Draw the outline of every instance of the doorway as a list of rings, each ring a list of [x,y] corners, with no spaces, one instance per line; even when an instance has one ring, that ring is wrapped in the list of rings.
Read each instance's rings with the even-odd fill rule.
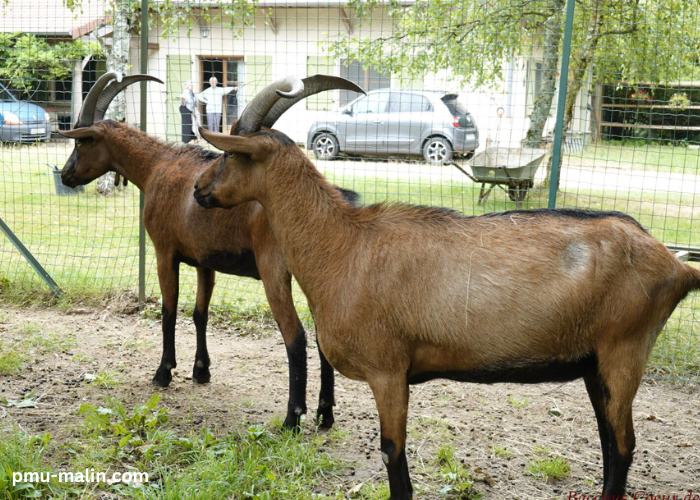
[[[232,91],[224,97],[224,111],[222,114],[222,131],[228,130],[232,124],[239,116],[240,112],[239,105],[242,107],[244,100],[244,66],[243,57],[223,57],[219,58],[204,58],[200,59],[200,88],[202,91],[209,87],[209,78],[216,77],[221,87],[238,87],[238,91]],[[205,106],[201,103],[201,113],[204,121],[206,124],[206,117]]]

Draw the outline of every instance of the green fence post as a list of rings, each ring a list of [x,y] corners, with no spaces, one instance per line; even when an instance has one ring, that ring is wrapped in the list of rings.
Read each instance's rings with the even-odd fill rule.
[[[564,131],[563,124],[568,84],[568,72],[572,39],[573,23],[575,0],[567,0],[565,27],[558,94],[557,109],[552,157],[552,166],[550,178],[550,182],[548,206],[551,209],[556,208],[556,198],[558,189],[560,169],[562,144]]]
[[[143,193],[140,193],[139,208],[139,270],[138,285],[139,305],[144,306],[146,297],[145,269],[146,249],[146,238],[145,227],[143,221],[144,199]],[[141,5],[141,39],[140,37],[141,50],[140,55],[141,59],[140,70],[142,74],[148,74],[148,0],[142,0]],[[147,81],[140,81],[140,131],[147,132]]]
[[[62,291],[60,287],[51,276],[34,256],[3,220],[0,216],[0,231],[2,231],[13,244],[32,267],[58,298],[60,298]]]

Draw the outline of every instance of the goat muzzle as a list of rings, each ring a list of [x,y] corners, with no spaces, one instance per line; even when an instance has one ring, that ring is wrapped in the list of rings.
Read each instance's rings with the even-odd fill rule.
[[[198,204],[204,208],[218,208],[222,207],[219,201],[205,188],[209,187],[207,186],[200,188],[198,182],[195,184],[194,197]]]

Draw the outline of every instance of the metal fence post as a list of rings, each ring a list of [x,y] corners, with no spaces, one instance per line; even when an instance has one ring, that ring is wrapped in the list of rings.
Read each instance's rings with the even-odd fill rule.
[[[145,278],[146,238],[145,227],[143,221],[144,195],[140,191],[139,212],[139,266],[138,289],[139,303],[142,307],[145,303],[146,295],[145,289],[146,287]],[[141,47],[140,58],[140,70],[142,74],[147,74],[148,70],[148,0],[141,0],[141,34],[140,43]],[[147,80],[140,82],[140,131],[147,132]]]
[[[572,37],[575,0],[567,0],[565,28],[563,44],[557,105],[557,110],[552,157],[552,165],[550,179],[548,207],[551,209],[556,208],[556,198],[558,189],[560,170],[562,144],[564,131],[563,124],[568,84],[568,74]]]

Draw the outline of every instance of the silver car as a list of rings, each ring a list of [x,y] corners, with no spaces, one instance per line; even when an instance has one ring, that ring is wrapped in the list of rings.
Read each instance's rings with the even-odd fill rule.
[[[318,159],[332,159],[342,152],[358,154],[383,155],[422,155],[428,163],[447,163],[455,156],[471,157],[479,145],[479,133],[476,125],[459,95],[441,92],[397,90],[374,90],[355,100],[342,109],[334,119],[314,122],[308,132],[307,147],[312,150]]]

